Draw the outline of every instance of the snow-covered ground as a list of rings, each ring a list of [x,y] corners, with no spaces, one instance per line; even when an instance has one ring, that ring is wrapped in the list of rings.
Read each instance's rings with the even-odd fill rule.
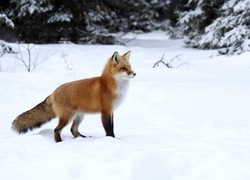
[[[205,51],[183,48],[181,41],[171,41],[162,33],[152,33],[144,35],[139,35],[132,41],[128,41],[127,46],[76,45],[72,44],[50,45],[35,46],[32,50],[32,55],[38,54],[37,63],[35,70],[31,73],[26,72],[25,68],[15,55],[5,55],[0,58],[0,123],[0,179],[17,180],[31,180],[58,179],[62,180],[77,179],[86,179],[97,180],[101,179],[128,180],[249,180],[250,174],[250,53],[228,57],[223,56],[215,57],[215,51]],[[124,102],[115,113],[115,133],[117,138],[106,137],[100,120],[100,115],[87,115],[80,127],[80,132],[91,137],[87,138],[73,138],[69,130],[70,125],[62,131],[63,142],[55,143],[53,139],[53,130],[57,124],[57,118],[38,129],[23,135],[18,135],[11,130],[11,123],[19,114],[31,108],[43,100],[59,85],[68,81],[100,75],[107,59],[116,51],[123,53],[132,50],[131,61],[132,67],[137,75],[131,82],[128,94]],[[177,68],[170,69],[161,64],[157,68],[152,68],[155,63],[164,55],[164,60],[168,61],[179,55],[171,64]],[[131,34],[124,37],[126,41],[136,36]],[[23,58],[27,58],[27,52],[23,46]],[[17,50],[19,48],[14,44],[10,44]]]

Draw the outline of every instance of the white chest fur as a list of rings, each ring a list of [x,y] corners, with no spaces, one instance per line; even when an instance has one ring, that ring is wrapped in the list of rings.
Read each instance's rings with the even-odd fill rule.
[[[116,92],[117,96],[115,100],[114,99],[113,107],[113,111],[118,108],[118,107],[123,101],[126,95],[128,88],[129,84],[129,80],[120,79],[116,79],[117,83],[117,88]]]

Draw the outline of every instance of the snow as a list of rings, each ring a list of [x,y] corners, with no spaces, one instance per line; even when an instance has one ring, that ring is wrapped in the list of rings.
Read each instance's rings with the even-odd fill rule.
[[[47,20],[48,23],[63,22],[70,22],[73,17],[73,15],[71,13],[67,12],[59,12],[61,13],[56,13]]]
[[[47,12],[51,10],[52,10],[53,6],[52,5],[44,6],[44,3],[45,5],[47,0],[41,0],[38,2],[35,0],[28,0],[30,1],[24,0],[20,0],[22,1],[17,2],[17,6],[19,6],[20,10],[18,13],[18,16],[26,16],[28,14],[33,15],[36,11],[39,12]]]
[[[0,115],[1,119],[0,138],[0,179],[38,180],[43,179],[80,179],[159,180],[192,180],[196,179],[209,180],[221,179],[234,180],[247,180],[250,176],[250,115],[249,111],[250,103],[250,53],[246,52],[238,56],[213,56],[215,51],[183,48],[182,42],[170,40],[162,33],[156,32],[137,36],[139,38],[128,42],[127,46],[109,45],[79,45],[69,44],[36,46],[39,51],[39,62],[32,73],[28,73],[23,65],[12,55],[5,55],[0,58],[1,71],[0,76]],[[124,53],[131,49],[130,61],[133,69],[137,74],[135,78],[131,80],[128,93],[123,103],[115,112],[115,132],[116,138],[105,137],[105,133],[101,124],[100,115],[87,115],[78,130],[88,138],[73,138],[68,125],[62,132],[62,143],[55,143],[53,139],[53,130],[57,124],[57,118],[40,128],[23,135],[18,135],[11,130],[11,123],[19,114],[31,108],[46,98],[56,87],[68,81],[100,75],[107,59],[116,51]],[[182,63],[178,69],[169,69],[161,65],[156,68],[152,68],[155,62],[159,61],[164,53],[166,62],[181,54],[173,63],[175,67]],[[23,56],[27,57],[26,47],[22,45]],[[15,44],[10,44],[14,49],[19,50]],[[125,38],[133,37],[136,35],[129,35]]]
[[[14,23],[5,15],[7,14],[4,14],[0,13],[0,22],[3,24],[5,24],[9,27],[14,28]]]

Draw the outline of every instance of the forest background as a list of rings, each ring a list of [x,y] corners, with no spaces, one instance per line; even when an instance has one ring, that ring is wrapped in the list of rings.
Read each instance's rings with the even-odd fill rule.
[[[73,0],[69,1],[65,0],[1,0],[0,5],[0,39],[9,42],[20,42],[42,44],[66,42],[71,42],[79,44],[122,44],[120,37],[128,32],[143,33],[158,30],[165,31],[172,39],[183,38],[186,46],[201,49],[218,49],[218,54],[239,54],[250,50],[250,4],[249,0],[132,0]],[[1,43],[2,49],[0,52],[4,53],[10,51],[6,46],[2,40]]]

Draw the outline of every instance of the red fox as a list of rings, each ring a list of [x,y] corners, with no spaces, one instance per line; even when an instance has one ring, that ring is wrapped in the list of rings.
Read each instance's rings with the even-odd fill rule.
[[[34,128],[38,128],[42,125],[48,122],[55,117],[59,117],[59,122],[57,126],[54,130],[54,139],[57,143],[62,141],[60,134],[63,129],[69,122],[73,121],[70,131],[74,137],[79,137],[77,136],[86,137],[78,132],[78,128],[83,119],[85,114],[90,113],[101,113],[102,122],[107,136],[115,137],[114,130],[114,112],[122,102],[126,94],[129,84],[129,79],[135,77],[136,73],[131,68],[129,61],[131,52],[129,51],[121,56],[116,51],[107,62],[101,76],[66,83],[60,86],[42,102],[37,105],[33,108],[19,115],[12,123],[12,128],[20,134],[25,133],[29,130],[33,130]]]

